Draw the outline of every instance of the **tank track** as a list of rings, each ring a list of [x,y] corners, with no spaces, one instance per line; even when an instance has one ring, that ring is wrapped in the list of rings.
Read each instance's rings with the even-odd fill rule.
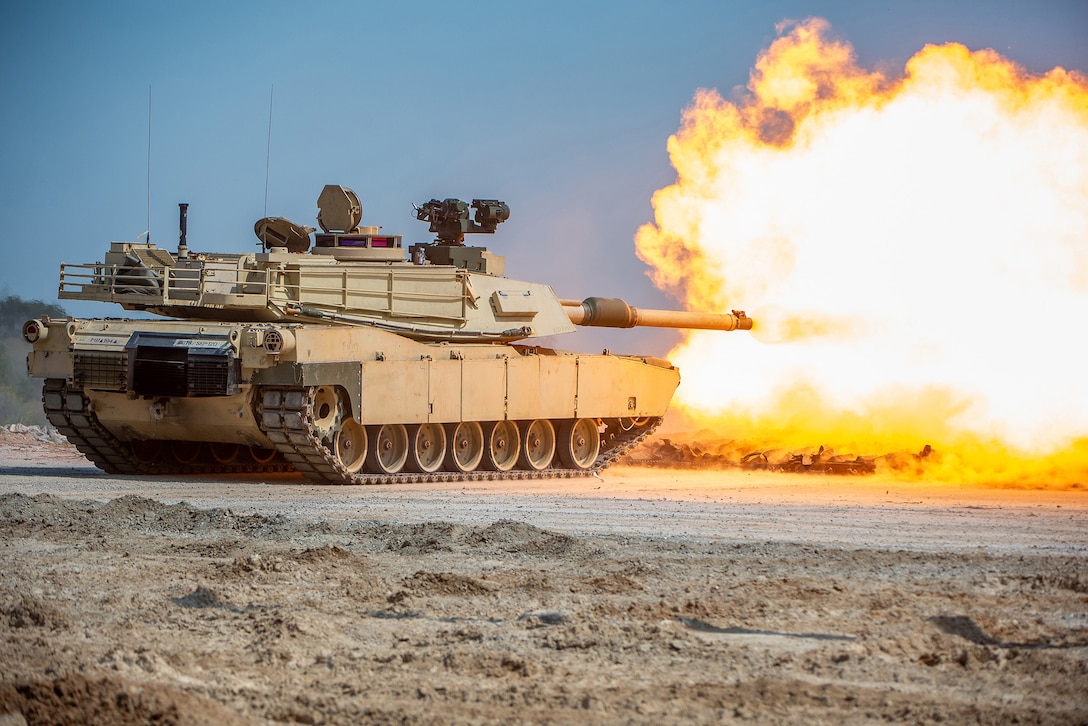
[[[289,472],[294,468],[279,455],[267,462],[246,461],[225,463],[215,462],[205,449],[204,457],[187,464],[171,460],[167,457],[158,457],[153,461],[142,461],[134,455],[131,445],[118,439],[101,425],[94,413],[91,400],[78,388],[69,388],[65,381],[58,379],[46,379],[43,388],[43,406],[48,421],[89,460],[106,473],[124,475],[146,474],[150,475],[173,474],[191,475],[206,474],[243,474]],[[163,441],[165,447],[173,442]]]
[[[205,459],[185,465],[165,457],[143,462],[135,456],[129,444],[118,439],[97,420],[91,400],[79,388],[71,388],[61,379],[47,379],[43,386],[43,407],[48,421],[89,460],[106,473],[118,475],[207,474],[247,474],[297,471],[312,481],[330,484],[377,484],[536,479],[589,477],[598,474],[648,437],[662,421],[659,417],[631,431],[617,430],[612,438],[602,437],[601,454],[587,470],[551,467],[539,471],[515,469],[507,472],[489,471],[379,474],[347,472],[334,455],[312,432],[312,392],[304,387],[267,387],[262,389],[258,416],[263,432],[276,444],[277,456],[267,463],[243,462],[225,464]]]
[[[116,438],[100,424],[93,412],[90,400],[79,389],[69,389],[65,381],[58,379],[47,379],[43,386],[43,407],[48,421],[88,459],[100,469],[111,474],[138,474],[140,470],[127,446]]]
[[[431,482],[514,480],[587,477],[596,475],[650,435],[662,421],[658,417],[644,425],[629,431],[618,430],[615,436],[601,442],[602,450],[595,462],[585,470],[551,467],[541,470],[529,470],[453,472],[374,474],[367,472],[348,472],[336,456],[313,432],[313,390],[305,387],[262,387],[257,419],[264,433],[295,469],[312,481],[331,484],[358,484],[362,485]]]

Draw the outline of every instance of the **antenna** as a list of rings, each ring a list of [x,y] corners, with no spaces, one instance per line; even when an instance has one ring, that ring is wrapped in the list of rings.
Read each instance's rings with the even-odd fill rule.
[[[270,153],[272,122],[274,84],[270,88],[269,117],[267,142],[266,157],[266,177],[265,182],[264,211],[263,216],[267,217],[267,206],[269,181]]]
[[[147,242],[151,242],[150,225],[151,220],[150,207],[150,203],[151,191],[150,187],[151,179],[151,140],[152,118],[152,86],[149,82],[148,101],[148,134],[147,157],[147,179],[146,183],[147,189],[147,229],[146,234],[147,238]]]

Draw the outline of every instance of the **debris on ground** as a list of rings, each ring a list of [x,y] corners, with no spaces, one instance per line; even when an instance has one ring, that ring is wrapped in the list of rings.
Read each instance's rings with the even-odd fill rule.
[[[621,464],[632,466],[723,469],[728,468],[767,471],[853,475],[873,474],[879,469],[893,471],[918,472],[924,465],[938,461],[938,455],[928,443],[919,453],[899,452],[875,454],[839,453],[832,447],[821,445],[794,450],[782,448],[758,449],[734,440],[716,440],[707,436],[707,432],[701,432],[694,437],[682,436],[652,438],[619,460]]]
[[[28,425],[16,422],[8,425],[0,426],[0,431],[5,431],[11,434],[22,435],[26,436],[43,443],[67,443],[67,439],[55,428],[47,424],[45,428],[37,425]]]

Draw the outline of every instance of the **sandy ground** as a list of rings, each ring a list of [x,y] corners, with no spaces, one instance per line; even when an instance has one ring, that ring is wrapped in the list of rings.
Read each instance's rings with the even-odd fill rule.
[[[1088,723],[1088,492],[1002,489],[894,482],[879,478],[617,468],[597,479],[358,488],[316,487],[296,477],[146,480],[101,474],[70,448],[1,432],[0,448],[0,725],[64,723],[753,723]]]

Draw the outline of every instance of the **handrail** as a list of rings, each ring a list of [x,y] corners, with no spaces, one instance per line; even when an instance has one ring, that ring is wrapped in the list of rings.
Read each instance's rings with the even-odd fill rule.
[[[203,266],[191,268],[121,264],[61,264],[58,298],[110,302],[141,309],[161,307],[186,307],[223,309],[235,306],[246,308],[258,307],[281,312],[290,305],[307,304],[338,311],[354,311],[392,317],[465,320],[471,296],[466,277],[454,271],[446,275],[417,269],[356,269],[298,266],[282,268],[258,268]],[[403,289],[406,283],[416,284],[415,289]],[[426,311],[412,310],[424,306]]]

